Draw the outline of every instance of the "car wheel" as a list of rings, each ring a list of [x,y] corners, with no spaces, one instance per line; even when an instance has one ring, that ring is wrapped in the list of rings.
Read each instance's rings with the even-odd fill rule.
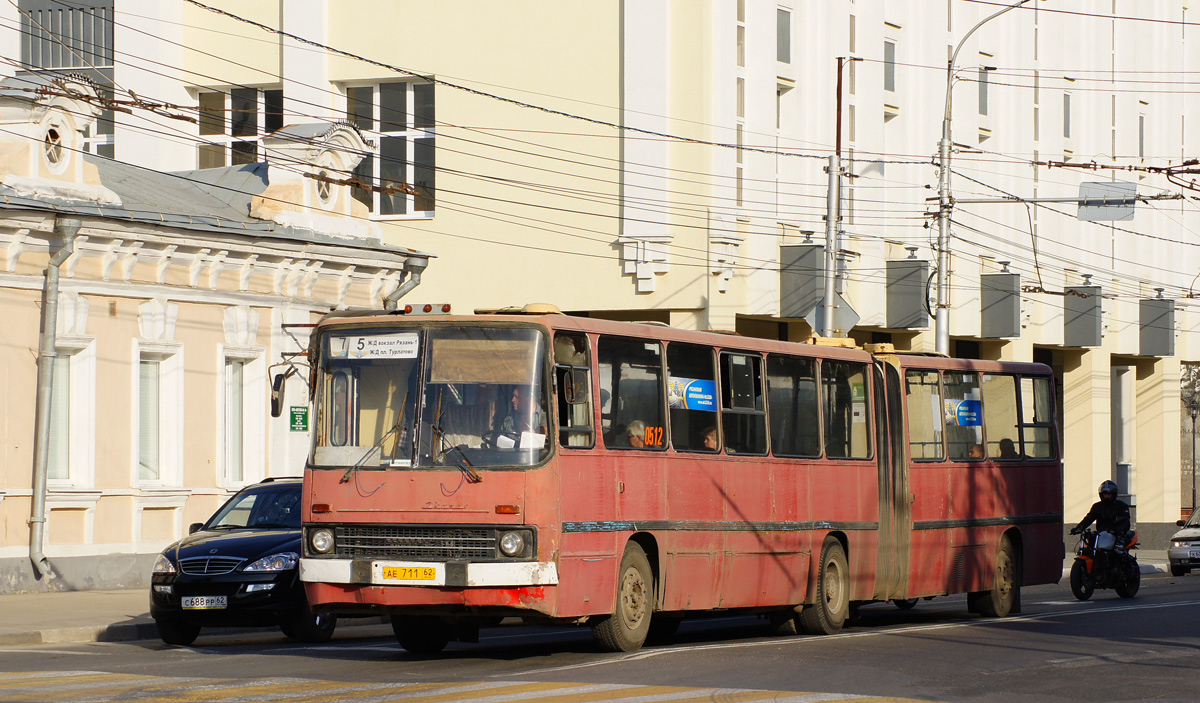
[[[201,626],[181,620],[164,618],[154,620],[159,635],[163,642],[170,645],[187,646],[192,644],[198,636]]]
[[[612,615],[599,620],[592,627],[594,639],[605,652],[632,652],[640,648],[648,636],[652,615],[655,589],[652,570],[644,551],[637,543],[631,541],[626,545],[618,574],[614,611]]]
[[[1187,567],[1181,566],[1182,565],[1170,564],[1170,572],[1172,576],[1179,577],[1186,574],[1191,570]]]
[[[920,598],[912,598],[908,599],[894,599],[891,601],[893,605],[902,610],[912,610],[918,603]]]
[[[849,589],[850,585],[850,578],[847,558],[840,542],[835,537],[826,537],[823,544],[816,579],[817,592],[814,603],[805,606],[799,615],[799,624],[802,630],[809,634],[829,635],[839,632],[850,615]]]
[[[294,619],[281,625],[281,629],[286,636],[308,643],[322,643],[330,640],[336,626],[337,616],[329,613],[313,613],[307,606]]]

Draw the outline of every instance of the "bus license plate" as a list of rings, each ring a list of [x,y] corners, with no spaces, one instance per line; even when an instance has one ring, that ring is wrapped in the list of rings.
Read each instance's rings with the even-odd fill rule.
[[[397,584],[440,585],[444,584],[444,565],[440,564],[382,563],[376,563],[376,572],[381,582]]]
[[[220,596],[201,596],[183,597],[181,605],[183,609],[223,609],[227,607],[227,596],[222,595]]]

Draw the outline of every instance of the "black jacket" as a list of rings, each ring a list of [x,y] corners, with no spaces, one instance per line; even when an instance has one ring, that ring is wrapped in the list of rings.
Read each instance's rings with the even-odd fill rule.
[[[1106,531],[1121,536],[1130,530],[1131,522],[1129,506],[1118,498],[1110,502],[1100,501],[1095,502],[1088,513],[1076,527],[1076,531],[1081,531],[1096,521],[1098,531]]]

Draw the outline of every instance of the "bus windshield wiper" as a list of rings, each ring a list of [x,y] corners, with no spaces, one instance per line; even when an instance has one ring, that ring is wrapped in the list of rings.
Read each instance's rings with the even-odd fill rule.
[[[451,450],[457,454],[459,461],[454,463],[464,475],[468,483],[478,483],[483,480],[482,475],[478,473],[460,445],[453,445],[447,439],[439,421],[430,425],[431,430],[435,433],[440,448],[434,462],[435,464],[443,459]]]

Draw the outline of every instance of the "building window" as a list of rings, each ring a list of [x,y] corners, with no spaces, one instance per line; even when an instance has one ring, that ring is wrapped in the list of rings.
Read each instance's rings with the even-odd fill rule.
[[[1146,155],[1145,145],[1146,131],[1146,116],[1144,113],[1138,115],[1138,157],[1144,159]],[[1144,109],[1149,106],[1144,101],[1139,104]]]
[[[138,386],[139,390],[138,415],[138,451],[139,481],[161,481],[160,447],[161,443],[160,422],[160,360],[143,358],[139,360]]]
[[[113,98],[113,0],[77,0],[67,3],[56,0],[19,0],[21,48],[21,66],[29,71],[81,74],[94,81],[101,98]],[[101,112],[94,124],[85,131],[82,147],[84,151],[112,159],[114,148],[113,126],[114,112],[108,109]],[[17,76],[30,75],[25,71],[18,71]]]
[[[987,116],[989,107],[988,102],[989,98],[988,91],[988,75],[989,71],[987,67],[981,66],[978,70],[978,111],[981,116]]]
[[[376,147],[358,164],[353,177],[370,188],[352,188],[353,197],[366,205],[371,212],[380,216],[432,216],[435,209],[435,136],[434,83],[393,82],[347,88],[347,120],[364,132]]]
[[[737,27],[737,63],[738,67],[745,67],[745,26],[740,24]]]
[[[1071,93],[1064,93],[1063,98],[1063,137],[1067,139],[1071,137]]]
[[[202,169],[254,163],[260,159],[258,146],[261,138],[283,127],[283,90],[261,90],[254,88],[237,88],[227,92],[200,92],[199,97],[199,133],[202,139],[198,149],[198,167]]]
[[[781,8],[777,8],[777,61],[783,63],[791,63],[791,11]]]
[[[263,422],[267,412],[264,400],[267,394],[267,385],[261,347],[225,347],[222,353],[223,363],[220,401],[222,405],[221,427],[223,466],[221,473],[223,485],[234,487],[261,480],[265,463],[265,448]]]
[[[136,482],[143,484],[178,485],[181,481],[183,406],[182,360],[181,345],[173,343],[147,343],[138,351],[135,385],[136,413],[136,435],[134,444],[136,460]]]
[[[884,45],[884,90],[890,92],[895,92],[896,88],[896,46],[895,41],[885,40]]]
[[[56,354],[52,370],[52,386],[50,412],[48,472],[48,480],[59,486],[87,487],[92,485],[94,473],[95,417],[95,355],[93,339],[89,337],[60,337],[56,344]]]
[[[243,479],[244,385],[244,373],[245,361],[238,359],[225,359],[225,467],[226,479],[231,483],[240,483]]]

